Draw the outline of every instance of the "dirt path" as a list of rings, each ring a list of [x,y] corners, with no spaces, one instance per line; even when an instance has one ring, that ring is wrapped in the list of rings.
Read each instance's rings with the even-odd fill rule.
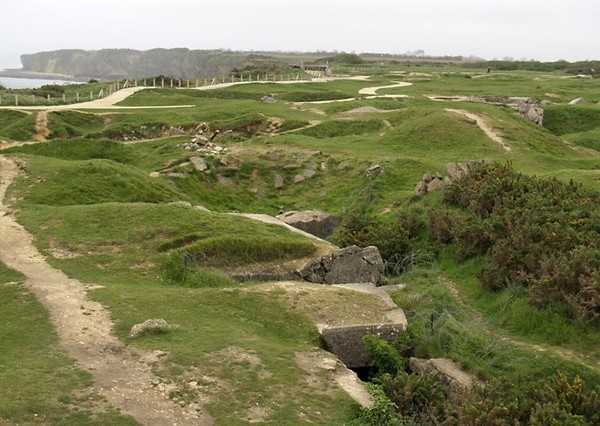
[[[31,235],[16,221],[3,201],[6,190],[18,173],[18,166],[10,159],[0,155],[0,258],[6,265],[23,273],[27,278],[25,284],[44,305],[50,314],[63,346],[82,368],[90,372],[94,379],[94,389],[106,398],[110,404],[145,425],[206,425],[212,423],[211,417],[198,406],[179,407],[151,385],[156,378],[152,373],[150,365],[142,360],[150,355],[124,346],[112,333],[113,325],[108,311],[99,303],[89,299],[86,294],[86,286],[50,266],[34,246]]]
[[[495,132],[486,120],[482,117],[474,113],[464,110],[445,108],[445,112],[446,111],[462,115],[470,119],[475,121],[478,127],[491,139],[500,144],[505,151],[510,152],[511,148],[505,144],[504,140]]]
[[[41,111],[36,114],[35,126],[35,130],[33,136],[32,134],[32,139],[36,141],[46,141],[46,140],[50,133],[48,126],[48,111]]]
[[[122,89],[102,98],[91,101],[73,104],[50,106],[0,106],[0,109],[8,109],[28,111],[28,110],[37,111],[53,111],[76,110],[99,109],[152,109],[189,108],[195,105],[181,105],[159,106],[120,106],[115,105],[139,91],[153,88],[151,87],[143,87],[139,86]]]
[[[383,89],[390,88],[405,87],[413,85],[413,83],[407,82],[396,82],[395,84],[383,86],[370,87],[364,88],[359,90],[359,94],[364,95],[376,95],[378,90]]]
[[[514,339],[506,336],[502,333],[491,329],[486,325],[486,318],[469,304],[454,282],[446,278],[441,278],[444,284],[450,291],[461,308],[466,311],[473,320],[480,325],[485,332],[497,338],[502,342],[522,348],[533,352],[549,354],[570,362],[582,364],[592,370],[600,371],[600,362],[594,359],[583,356],[573,351],[563,348],[546,345],[536,344]]]

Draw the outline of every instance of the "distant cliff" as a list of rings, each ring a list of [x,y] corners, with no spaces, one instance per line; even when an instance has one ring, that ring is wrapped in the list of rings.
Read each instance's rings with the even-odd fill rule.
[[[71,50],[62,50],[22,55],[21,60],[24,72],[35,72],[70,75],[77,77],[111,79],[151,77],[161,75],[170,76],[178,78],[210,78],[218,76],[228,75],[232,69],[241,66],[244,62],[246,53],[221,50],[191,50],[184,48],[174,49],[154,49],[146,51],[140,51],[128,49],[105,49],[97,51]]]

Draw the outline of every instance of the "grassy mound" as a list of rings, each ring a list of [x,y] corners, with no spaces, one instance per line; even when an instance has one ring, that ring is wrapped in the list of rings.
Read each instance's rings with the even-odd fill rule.
[[[76,205],[112,202],[137,202],[160,203],[178,200],[184,197],[162,181],[150,178],[146,173],[136,168],[116,163],[110,160],[67,161],[45,157],[28,157],[26,169],[29,174],[40,183],[36,184],[20,182],[19,186],[23,192],[23,198],[22,203],[33,204],[58,205]]]
[[[9,110],[0,110],[0,137],[12,140],[23,141],[30,139],[34,132],[35,124],[35,114],[28,114],[21,112]]]

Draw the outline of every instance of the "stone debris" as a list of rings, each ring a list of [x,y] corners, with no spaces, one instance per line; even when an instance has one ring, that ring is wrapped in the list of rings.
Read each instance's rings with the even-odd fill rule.
[[[456,163],[448,163],[446,167],[447,171],[447,176],[444,177],[441,173],[437,172],[434,174],[430,172],[425,173],[421,181],[418,182],[415,188],[415,195],[421,196],[431,192],[443,189],[444,187],[461,179],[469,173],[474,168],[486,162],[483,160],[479,161],[475,160],[468,161],[470,162]]]

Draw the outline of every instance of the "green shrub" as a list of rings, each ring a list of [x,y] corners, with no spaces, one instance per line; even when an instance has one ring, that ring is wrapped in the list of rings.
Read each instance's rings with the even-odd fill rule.
[[[566,305],[572,316],[584,317],[596,323],[600,322],[600,213],[597,208],[600,197],[598,193],[586,190],[572,182],[566,184],[554,179],[544,180],[515,173],[509,164],[482,165],[460,181],[447,187],[443,194],[444,203],[461,211],[432,212],[429,216],[429,228],[434,238],[441,243],[455,242],[457,255],[460,261],[485,254],[484,265],[479,277],[482,284],[489,289],[498,290],[517,283],[527,288],[530,301],[537,306]]]

